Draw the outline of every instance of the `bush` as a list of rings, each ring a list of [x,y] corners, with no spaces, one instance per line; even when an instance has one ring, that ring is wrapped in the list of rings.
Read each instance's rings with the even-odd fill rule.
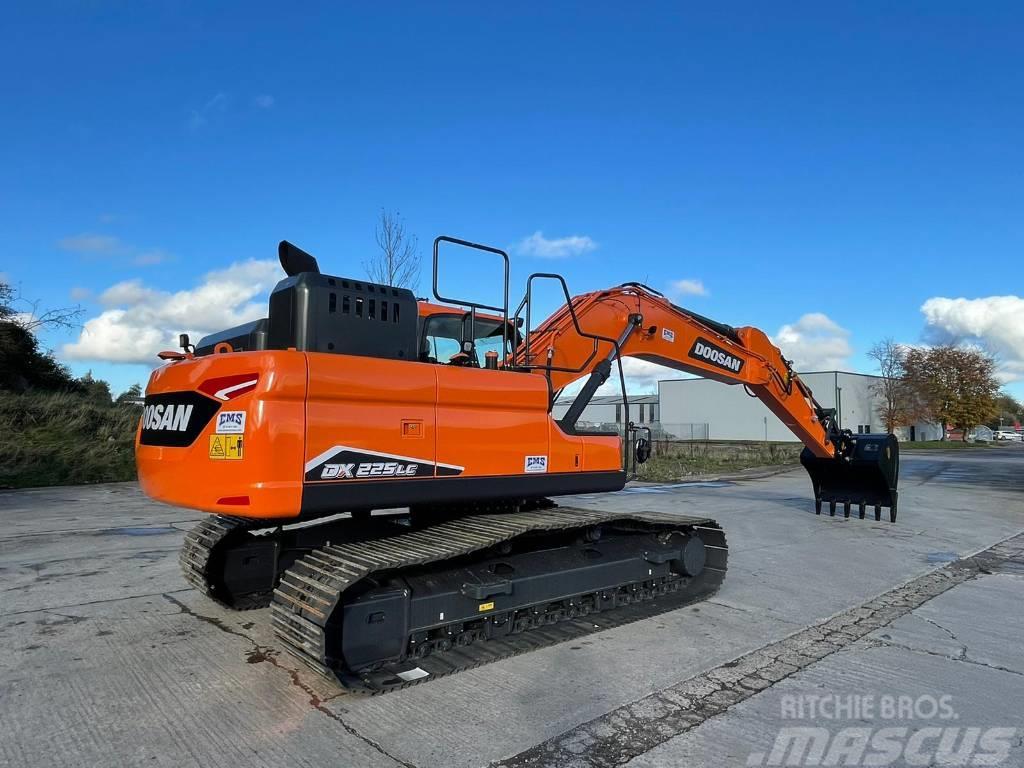
[[[106,404],[77,393],[31,393],[19,394],[0,392],[0,487],[14,488],[133,480],[136,476],[134,458],[134,436],[141,412],[137,406],[125,404]]]

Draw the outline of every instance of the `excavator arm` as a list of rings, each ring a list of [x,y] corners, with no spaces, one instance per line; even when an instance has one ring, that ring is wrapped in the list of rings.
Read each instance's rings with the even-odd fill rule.
[[[739,384],[765,404],[806,447],[800,459],[812,478],[818,513],[824,500],[834,515],[835,503],[843,503],[848,517],[851,504],[858,504],[862,518],[866,504],[874,505],[877,519],[881,506],[888,506],[895,520],[899,446],[893,435],[854,435],[838,428],[833,410],[820,407],[807,386],[764,332],[754,327],[734,328],[681,308],[656,291],[639,283],[628,283],[617,287],[574,297],[524,339],[515,352],[512,365],[545,373],[555,393],[586,375],[590,375],[562,422],[573,426],[599,386],[612,374],[612,364],[617,358],[633,357],[728,384]]]

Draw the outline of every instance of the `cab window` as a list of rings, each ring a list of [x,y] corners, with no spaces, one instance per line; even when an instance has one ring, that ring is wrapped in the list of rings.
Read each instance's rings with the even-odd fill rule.
[[[420,360],[445,364],[449,363],[452,357],[460,352],[464,329],[470,324],[468,315],[433,315],[425,319],[422,338]],[[495,351],[502,360],[511,350],[502,350],[503,339],[502,322],[478,317],[474,325],[475,357],[469,364],[479,366],[487,351]],[[512,342],[510,338],[509,348]]]

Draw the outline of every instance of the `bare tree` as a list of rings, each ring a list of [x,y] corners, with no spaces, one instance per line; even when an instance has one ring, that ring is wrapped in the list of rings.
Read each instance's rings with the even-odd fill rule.
[[[893,432],[897,427],[906,425],[919,416],[915,404],[917,400],[906,380],[905,362],[906,356],[906,348],[888,336],[874,345],[867,353],[868,357],[876,361],[880,375],[879,381],[872,386],[873,393],[880,399],[875,411],[883,423],[886,432]]]
[[[42,328],[67,328],[76,327],[83,311],[80,307],[39,311],[39,302],[26,300],[8,283],[0,281],[0,391],[24,392],[29,389],[38,389],[46,391],[81,391],[83,385],[72,377],[69,370],[55,360],[52,354],[41,349],[35,331]]]
[[[418,287],[420,278],[420,257],[417,237],[406,232],[405,223],[398,211],[392,213],[382,208],[375,232],[379,252],[373,257],[362,264],[371,280],[382,284],[410,288],[414,290]]]
[[[33,334],[39,328],[54,328],[69,329],[78,327],[85,310],[80,306],[59,308],[40,311],[40,301],[27,299],[21,295],[20,290],[14,288],[6,282],[0,282],[0,321],[10,322]]]

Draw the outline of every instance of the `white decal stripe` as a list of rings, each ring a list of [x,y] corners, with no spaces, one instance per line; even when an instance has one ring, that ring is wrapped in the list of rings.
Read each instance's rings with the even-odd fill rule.
[[[221,389],[214,394],[214,397],[224,401],[228,400],[228,395],[242,389],[254,386],[257,382],[257,378],[249,381]]]
[[[430,464],[448,469],[462,471],[466,468],[461,466],[435,462],[425,459],[406,456],[385,453],[364,448],[340,445],[336,445],[306,463],[305,469],[307,473],[313,470],[321,463],[331,458],[336,454],[346,450],[386,458],[426,464]]]

